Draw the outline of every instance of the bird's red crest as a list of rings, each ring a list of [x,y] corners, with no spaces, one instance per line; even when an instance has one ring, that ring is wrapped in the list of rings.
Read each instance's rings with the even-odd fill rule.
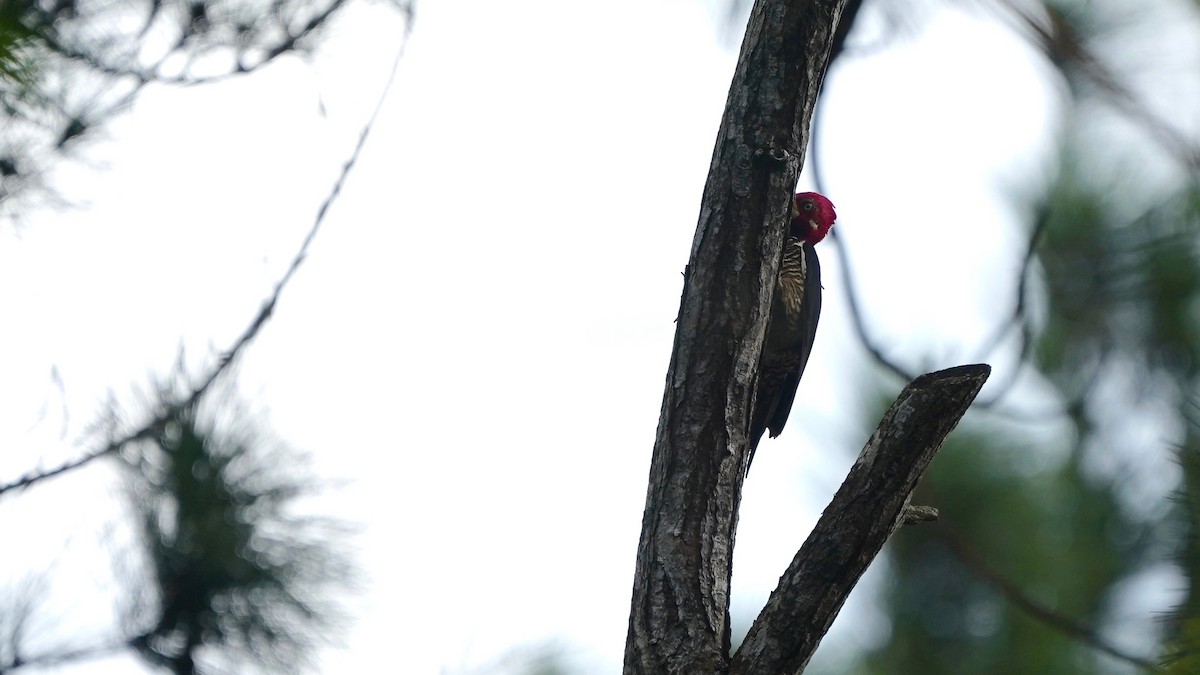
[[[836,220],[836,214],[834,206],[831,201],[819,193],[811,192],[796,193],[793,198],[790,234],[803,240],[811,245],[818,243],[826,236]]]

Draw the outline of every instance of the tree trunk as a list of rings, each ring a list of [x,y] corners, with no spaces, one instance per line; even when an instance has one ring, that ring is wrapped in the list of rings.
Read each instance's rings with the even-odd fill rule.
[[[845,0],[758,0],[752,10],[711,163],[685,283],[650,474],[650,484],[639,547],[625,662],[625,673],[716,673],[727,667],[730,638],[728,613],[731,561],[756,375],[792,195],[802,163],[813,108],[822,83],[837,21]]]
[[[732,556],[756,379],[792,195],[802,163],[812,111],[822,84],[838,20],[846,0],[758,0],[752,11],[711,163],[685,281],[656,439],[637,559],[624,669],[625,674],[730,673],[729,594]],[[986,366],[969,366],[919,378],[905,390],[867,446],[827,516],[834,516],[802,548],[732,665],[735,672],[774,674],[801,670],[852,587],[902,517],[909,494],[944,438],[965,412],[991,370]]]

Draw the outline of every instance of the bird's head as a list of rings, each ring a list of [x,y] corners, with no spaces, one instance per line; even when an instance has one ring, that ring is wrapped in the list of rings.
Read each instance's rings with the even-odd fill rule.
[[[828,233],[834,224],[836,217],[834,205],[823,195],[813,192],[803,192],[794,195],[791,210],[790,235],[801,239],[810,245],[814,245],[822,240]]]

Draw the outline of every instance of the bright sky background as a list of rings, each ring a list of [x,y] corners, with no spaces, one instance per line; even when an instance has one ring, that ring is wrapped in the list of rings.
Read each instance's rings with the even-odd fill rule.
[[[697,1],[428,0],[419,5],[411,42],[369,145],[269,326],[243,356],[240,389],[283,438],[313,455],[319,475],[348,481],[320,507],[364,526],[359,539],[365,591],[348,602],[357,618],[341,647],[322,652],[323,672],[497,673],[504,655],[553,641],[583,674],[619,671],[649,461],[681,285],[704,180],[737,49],[722,40],[721,10]],[[195,374],[243,330],[291,258],[386,80],[404,25],[384,4],[357,6],[338,21],[311,61],[289,58],[253,76],[191,89],[152,87],[90,147],[88,164],[63,167],[58,184],[75,208],[24,214],[25,227],[0,233],[0,313],[6,324],[0,353],[0,475],[7,479],[36,465],[51,466],[98,441],[88,430],[111,397],[128,408],[184,353]],[[929,369],[973,361],[998,309],[1010,303],[1022,235],[1008,199],[1032,190],[1048,166],[1059,85],[1023,42],[989,17],[930,2],[898,42],[839,62],[827,84],[821,150],[827,183],[873,324],[901,355],[942,354]],[[734,582],[735,631],[746,629],[866,438],[859,406],[884,381],[867,367],[849,327],[834,251],[829,247],[821,331],[786,434],[760,448],[741,512]],[[31,543],[1,569],[40,569],[57,559],[50,624],[84,634],[106,624],[107,600],[87,602],[106,582],[102,534],[116,518],[116,489],[103,469],[80,473],[0,503],[0,540]],[[879,639],[886,625],[860,597],[842,614],[820,658]],[[114,658],[111,672],[128,672],[130,661]],[[91,662],[66,672],[100,672]]]

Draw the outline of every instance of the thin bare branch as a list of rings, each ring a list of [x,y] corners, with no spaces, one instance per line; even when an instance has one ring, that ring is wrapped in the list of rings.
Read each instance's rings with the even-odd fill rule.
[[[183,74],[176,76],[166,76],[155,72],[154,78],[156,82],[186,86],[193,86],[213,83],[253,72],[271,63],[278,57],[296,49],[297,43],[325,24],[328,19],[345,4],[346,0],[334,0],[326,9],[313,16],[296,34],[290,34],[276,46],[266,52],[262,59],[254,63],[249,64],[239,59],[235,68],[222,74],[210,76],[190,76]],[[400,8],[405,16],[406,33],[411,23],[413,10],[411,2]],[[155,70],[161,67],[162,62],[155,65]]]
[[[995,0],[986,4],[1000,10],[1037,44],[1051,62],[1063,68],[1068,65],[1085,78],[1105,96],[1100,99],[1108,103],[1145,131],[1165,151],[1191,172],[1200,172],[1200,147],[1189,137],[1156,114],[1119,79],[1086,45],[1083,39],[1058,11],[1042,2],[1043,19],[1034,16],[1024,3],[1018,3],[1011,0]]]
[[[46,471],[33,471],[7,484],[0,484],[0,495],[10,491],[30,487],[42,481],[83,467],[132,443],[153,438],[174,417],[175,411],[195,405],[230,366],[269,321],[283,292],[307,256],[310,247],[321,228],[331,207],[338,197],[351,171],[357,162],[393,84],[411,32],[411,12],[406,19],[404,32],[389,75],[370,117],[361,130],[356,144],[334,184],[318,209],[314,221],[285,272],[277,282],[271,294],[243,332],[202,380],[182,400],[165,402],[159,414],[134,432],[111,441],[102,447],[90,451],[78,458]]]
[[[73,46],[57,38],[53,30],[47,29],[39,31],[38,38],[52,51],[68,59],[78,62],[99,73],[116,78],[130,78],[137,82],[138,87],[151,83],[191,86],[213,83],[251,73],[273,62],[279,57],[296,50],[299,42],[326,24],[334,14],[345,6],[347,0],[332,0],[327,7],[316,13],[294,32],[288,32],[274,44],[265,50],[259,60],[249,63],[239,58],[235,66],[220,74],[207,76],[192,76],[184,72],[177,75],[168,75],[161,72],[163,67],[188,46],[188,36],[186,32],[151,65],[146,66],[115,64],[103,59],[95,54]],[[36,19],[40,26],[52,27],[57,19],[54,12],[34,8]],[[412,5],[410,1],[399,8],[405,16],[406,27],[412,21]],[[146,32],[151,24],[147,23],[141,32]]]
[[[1130,654],[1111,644],[1095,631],[1072,617],[1054,610],[1035,600],[990,565],[959,536],[948,528],[941,528],[939,534],[950,550],[972,574],[997,590],[1008,602],[1021,611],[1072,639],[1114,658],[1151,672],[1160,672],[1159,666],[1149,659]]]
[[[844,292],[851,314],[853,323],[860,342],[878,363],[903,380],[911,380],[915,378],[914,374],[887,355],[882,346],[876,342],[866,324],[865,314],[862,310],[847,247],[843,238],[835,227],[830,233],[835,241]],[[822,189],[818,184],[818,190]]]

